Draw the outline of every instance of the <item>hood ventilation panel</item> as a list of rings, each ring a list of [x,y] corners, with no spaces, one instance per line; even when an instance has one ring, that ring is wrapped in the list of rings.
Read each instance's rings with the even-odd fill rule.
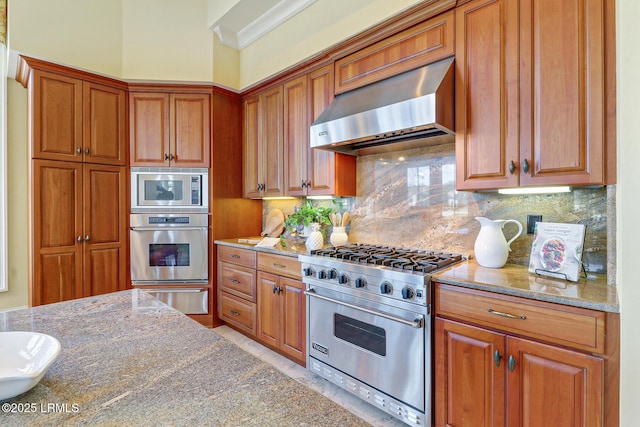
[[[310,127],[310,147],[340,152],[352,155],[362,155],[415,148],[452,142],[454,133],[454,89],[453,58],[449,58],[337,96],[333,101]]]

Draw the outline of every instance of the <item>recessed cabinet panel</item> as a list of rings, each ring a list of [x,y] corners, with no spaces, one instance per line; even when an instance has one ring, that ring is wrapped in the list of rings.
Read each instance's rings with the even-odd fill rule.
[[[210,122],[211,122],[210,99],[210,94],[172,94],[170,99],[172,108],[171,121],[172,136],[171,153],[175,156],[171,166],[180,167],[199,167],[209,164],[209,157],[211,141]]]
[[[126,157],[126,104],[125,91],[84,81],[83,88],[83,98],[84,132],[83,153],[85,162],[119,165],[125,165]]]
[[[35,70],[33,76],[33,84],[31,96],[35,107],[32,111],[33,125],[33,147],[32,158],[72,161],[82,161],[82,151],[83,147],[82,138],[82,81],[56,74]]]
[[[131,92],[130,96],[130,132],[131,164],[139,166],[165,166],[164,154],[169,152],[169,95],[161,93],[141,93]]]

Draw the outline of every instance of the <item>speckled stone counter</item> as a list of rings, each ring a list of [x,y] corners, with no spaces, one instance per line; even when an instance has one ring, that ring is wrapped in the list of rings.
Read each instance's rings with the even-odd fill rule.
[[[30,391],[1,403],[15,403],[14,409],[31,403],[36,412],[6,412],[4,404],[0,419],[1,426],[141,426],[145,425],[166,426],[364,426],[369,425],[348,411],[241,349],[229,341],[141,291],[133,290],[31,308],[0,313],[0,331],[39,331],[58,338],[62,346],[61,354],[38,385]]]
[[[570,282],[537,275],[528,272],[528,267],[519,265],[508,264],[499,269],[486,268],[479,265],[473,260],[469,260],[434,275],[434,280],[440,282],[449,284],[538,300],[615,313],[619,312],[618,296],[616,287],[608,285],[606,275],[595,274],[589,273],[587,278],[582,277],[579,282]]]
[[[215,244],[253,250],[287,256],[296,257],[301,254],[309,254],[309,251],[304,244],[304,242],[300,243],[295,243],[289,240],[286,241],[286,248],[278,244],[274,247],[259,247],[254,243],[247,243],[247,240],[252,241],[258,241],[262,239],[261,237],[249,237],[247,238],[228,239],[216,240],[214,242]]]

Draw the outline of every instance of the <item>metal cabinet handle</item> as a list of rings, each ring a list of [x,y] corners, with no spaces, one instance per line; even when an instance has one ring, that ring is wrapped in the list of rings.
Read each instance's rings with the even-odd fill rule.
[[[164,159],[165,161],[169,160],[169,156],[166,152],[164,155]]]
[[[272,293],[275,294],[277,290],[277,287],[274,285],[272,285]]]
[[[526,316],[522,315],[515,315],[508,313],[493,310],[492,308],[488,308],[487,310],[489,313],[497,315],[503,317],[514,319],[526,320]]]
[[[232,254],[230,255],[232,259],[233,258],[239,259],[240,257],[240,256],[236,254]]]
[[[169,156],[169,160],[172,161],[174,161],[175,157],[173,153],[172,152]]]
[[[78,236],[77,239],[78,242],[81,243],[82,243],[83,239],[82,236]]]
[[[516,166],[513,160],[512,160],[509,165],[508,168],[511,175],[513,175],[514,174],[516,170]]]
[[[282,290],[283,289],[279,286],[278,285],[277,290],[278,295],[281,294]]]
[[[517,362],[513,355],[510,355],[508,359],[508,368],[510,372],[513,372],[515,368],[515,366]]]
[[[502,356],[499,351],[500,350],[496,350],[494,354],[494,362],[496,366],[496,367],[500,367]]]
[[[230,278],[229,281],[233,283],[240,283],[240,281],[234,278]]]
[[[231,310],[230,313],[235,316],[239,316],[240,314],[240,313],[234,310]]]
[[[88,235],[86,235],[84,239],[87,243],[88,242],[90,241],[90,236]]]
[[[82,153],[82,148],[80,147],[79,146],[76,150],[77,153],[80,154]]]
[[[89,155],[90,151],[91,150],[87,147],[86,149],[85,147],[85,154]]]
[[[281,268],[286,268],[286,265],[281,264],[277,263],[274,262],[273,265],[274,267]]]
[[[526,160],[528,159],[524,159],[522,166],[523,171],[526,173],[530,172],[529,171],[530,166],[528,161]]]

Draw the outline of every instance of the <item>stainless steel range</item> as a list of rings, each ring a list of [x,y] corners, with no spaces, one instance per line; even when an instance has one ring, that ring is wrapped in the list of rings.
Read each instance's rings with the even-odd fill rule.
[[[432,341],[431,290],[431,274],[462,260],[459,254],[386,246],[359,244],[350,244],[342,247],[316,250],[309,255],[299,255],[307,299],[307,369],[334,383],[410,425],[431,425],[431,345]]]

